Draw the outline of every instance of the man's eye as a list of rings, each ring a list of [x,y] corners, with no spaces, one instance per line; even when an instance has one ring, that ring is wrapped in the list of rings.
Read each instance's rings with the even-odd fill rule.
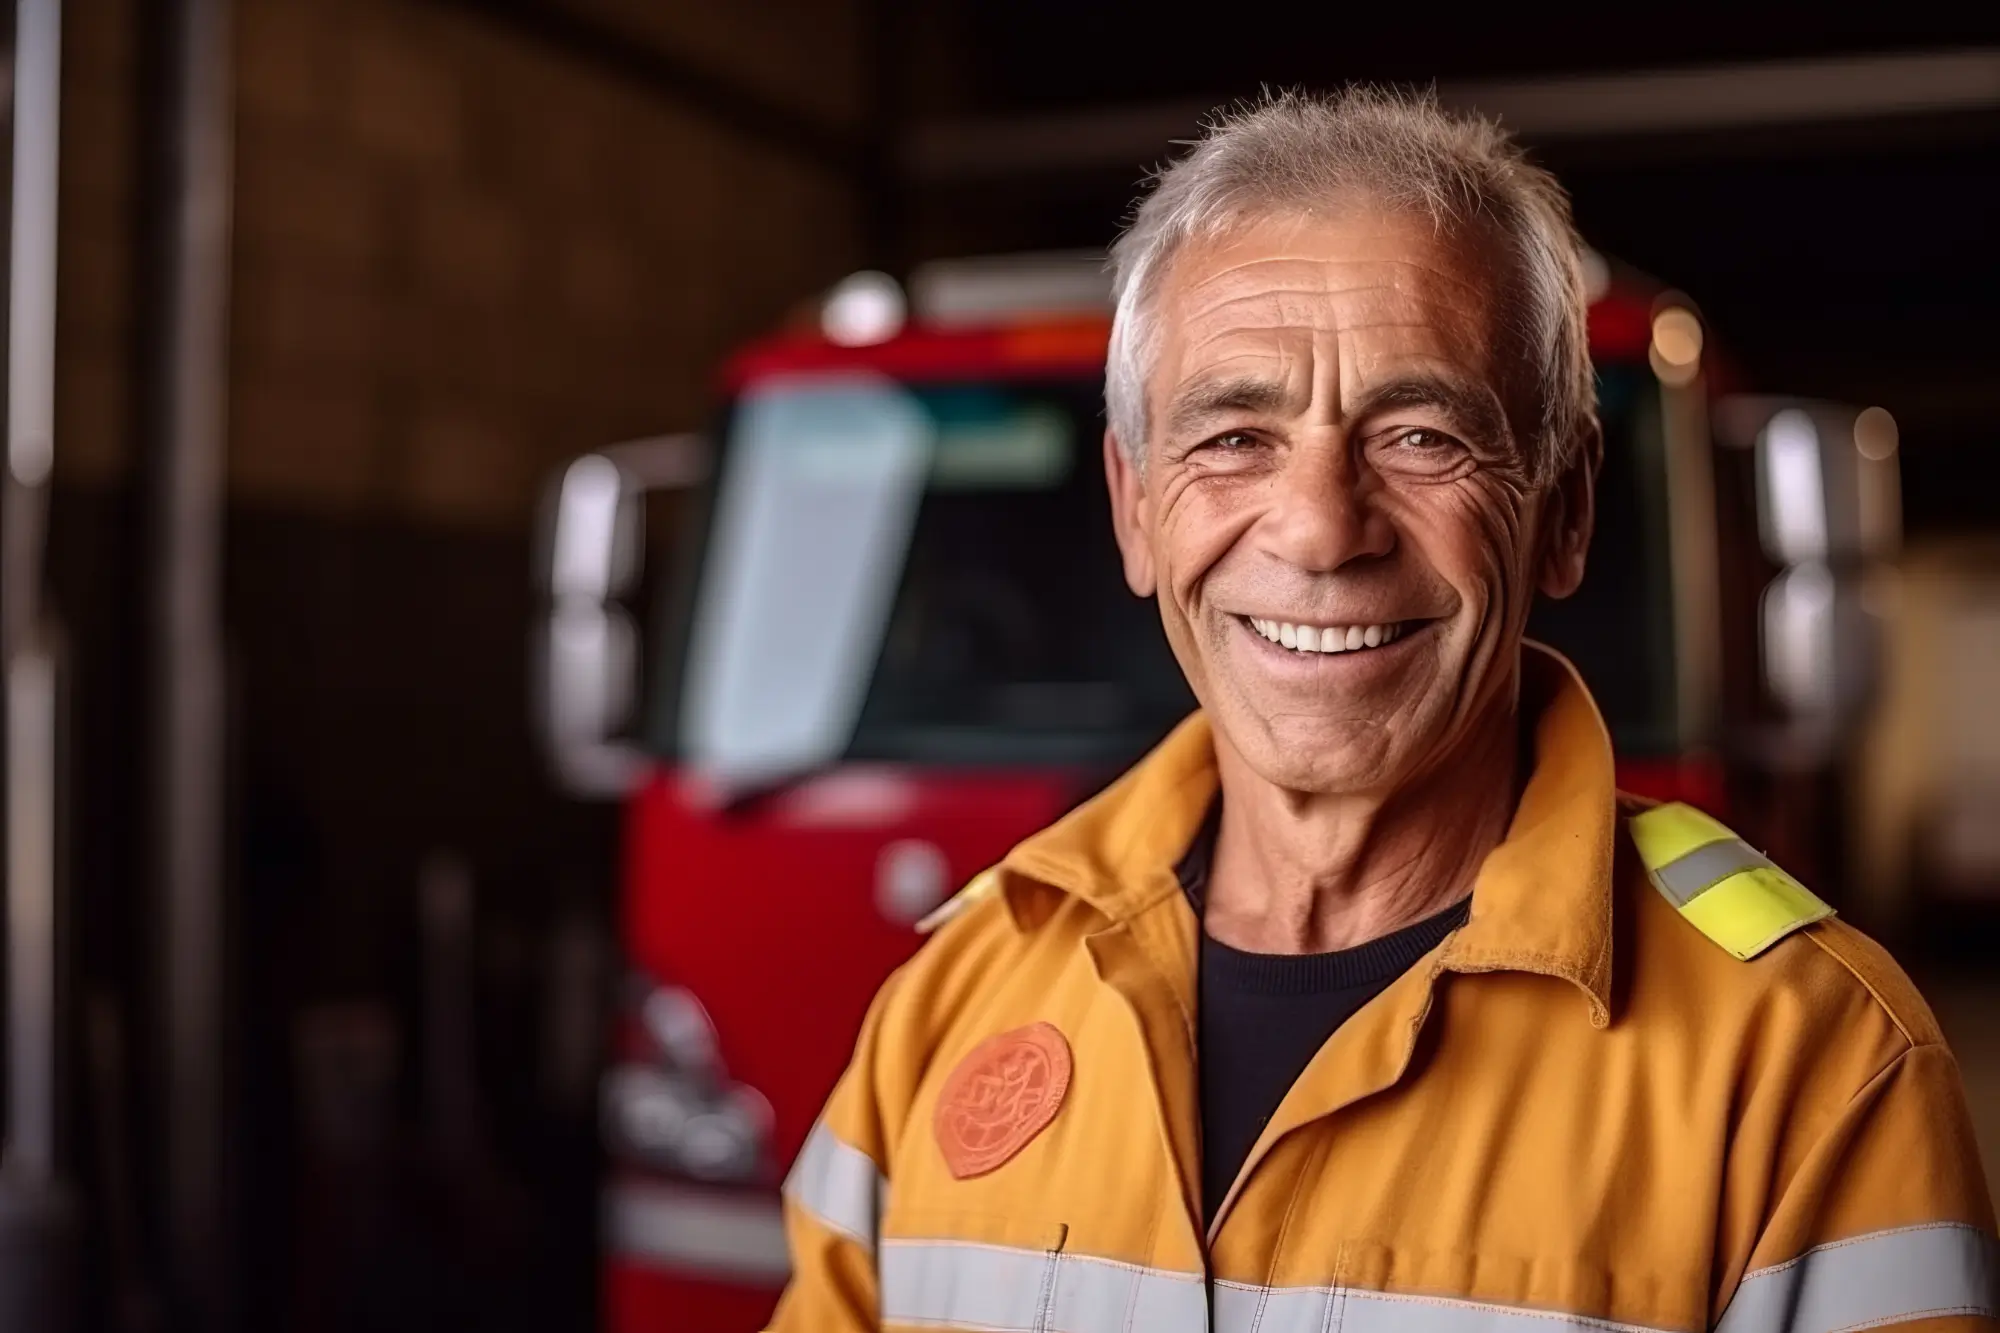
[[[1368,448],[1374,467],[1385,473],[1417,480],[1440,481],[1454,480],[1476,465],[1472,451],[1459,439],[1441,430],[1424,427],[1406,427],[1385,430],[1375,437]]]
[[[1235,452],[1244,450],[1254,446],[1256,440],[1249,432],[1233,431],[1216,436],[1206,442],[1208,446],[1227,452]]]

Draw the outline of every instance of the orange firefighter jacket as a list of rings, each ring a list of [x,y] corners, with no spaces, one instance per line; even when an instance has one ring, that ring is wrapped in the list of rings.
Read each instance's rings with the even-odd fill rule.
[[[1797,892],[1798,911],[1733,957],[1649,874],[1631,825],[1643,807],[1615,794],[1609,738],[1591,699],[1566,662],[1532,646],[1524,652],[1524,706],[1533,728],[1533,770],[1507,834],[1477,873],[1468,922],[1331,1035],[1279,1106],[1205,1235],[1201,1220],[1195,985],[1199,924],[1173,873],[1218,789],[1207,723],[1197,714],[1103,794],[1020,846],[957,902],[962,909],[879,992],[852,1060],[786,1183],[786,1218],[795,1276],[772,1321],[776,1333],[890,1329],[1048,1330],[1057,1333],[1540,1333],[1718,1329],[1728,1333],[1992,1329],[1996,1322],[1994,1224],[1956,1066],[1925,1003],[1884,951]]]

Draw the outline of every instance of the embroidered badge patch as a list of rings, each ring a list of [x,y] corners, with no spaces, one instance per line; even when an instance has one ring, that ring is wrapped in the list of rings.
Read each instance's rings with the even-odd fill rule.
[[[1073,1067],[1069,1045],[1060,1031],[1049,1023],[1041,1022],[990,1037],[961,1062],[944,1085],[934,1120],[934,1132],[952,1176],[963,1180],[988,1173],[1008,1161],[1054,1120],[1066,1093]]]

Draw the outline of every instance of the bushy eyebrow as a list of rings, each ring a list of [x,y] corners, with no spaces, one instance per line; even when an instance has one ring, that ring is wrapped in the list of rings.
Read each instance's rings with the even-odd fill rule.
[[[1368,390],[1352,415],[1360,419],[1401,408],[1429,408],[1440,412],[1458,428],[1485,444],[1501,445],[1512,441],[1507,419],[1501,405],[1489,390],[1440,376],[1418,375],[1403,377]]]
[[[1198,381],[1177,393],[1168,410],[1168,436],[1176,438],[1192,433],[1217,416],[1232,413],[1268,414],[1281,411],[1293,397],[1286,386],[1274,380],[1251,375]]]
[[[1454,426],[1486,444],[1501,445],[1511,441],[1507,418],[1498,400],[1485,388],[1438,375],[1418,374],[1401,377],[1367,390],[1351,415],[1359,419],[1398,409],[1425,408],[1441,412]],[[1183,438],[1198,431],[1217,416],[1234,413],[1265,414],[1282,413],[1292,402],[1292,393],[1284,384],[1271,379],[1250,375],[1200,381],[1181,390],[1169,406],[1168,421],[1170,438]]]

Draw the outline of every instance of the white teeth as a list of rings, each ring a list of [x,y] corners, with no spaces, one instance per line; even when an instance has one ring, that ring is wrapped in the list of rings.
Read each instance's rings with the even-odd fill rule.
[[[1252,617],[1248,623],[1260,635],[1287,648],[1302,652],[1333,653],[1376,647],[1395,641],[1400,635],[1401,626],[1397,623],[1346,626],[1318,627]]]

